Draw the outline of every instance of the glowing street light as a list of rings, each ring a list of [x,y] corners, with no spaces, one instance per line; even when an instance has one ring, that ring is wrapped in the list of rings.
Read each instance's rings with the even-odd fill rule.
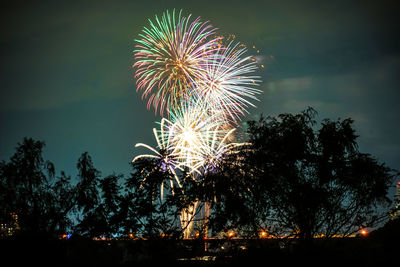
[[[234,237],[235,233],[234,231],[229,231],[227,236],[229,237],[227,238],[231,238]]]
[[[360,232],[360,233],[362,236],[366,236],[368,233],[369,232],[365,229],[361,229]]]
[[[260,235],[259,233],[260,237],[261,238],[266,238],[267,236],[267,232],[264,230],[260,231]]]

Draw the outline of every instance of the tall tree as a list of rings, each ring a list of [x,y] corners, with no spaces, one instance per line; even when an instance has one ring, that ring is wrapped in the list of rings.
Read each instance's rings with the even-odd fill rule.
[[[42,154],[45,143],[41,141],[36,141],[30,138],[24,138],[23,142],[18,144],[15,154],[11,157],[9,162],[2,161],[0,165],[0,183],[1,187],[0,200],[0,208],[2,216],[2,220],[7,222],[13,219],[10,215],[14,215],[14,220],[17,218],[20,234],[47,235],[53,235],[63,230],[68,226],[69,222],[67,214],[71,211],[72,207],[66,204],[71,198],[73,194],[68,184],[68,178],[62,173],[60,177],[55,177],[55,169],[53,163],[43,159]]]
[[[98,202],[90,209],[87,210],[77,227],[78,232],[89,237],[101,237],[111,238],[115,235],[119,234],[121,222],[124,218],[120,216],[120,207],[122,200],[119,183],[119,180],[124,176],[113,174],[99,180],[99,187],[100,189]]]
[[[328,119],[322,121],[321,127],[317,130],[316,111],[310,108],[298,114],[282,114],[276,117],[262,117],[257,121],[249,121],[248,126],[249,146],[223,166],[215,180],[222,179],[226,185],[224,191],[219,194],[221,201],[214,206],[214,222],[228,220],[240,226],[250,226],[254,229],[268,226],[270,232],[281,235],[294,235],[305,241],[310,240],[316,235],[323,235],[330,237],[339,234],[347,235],[363,227],[372,226],[385,214],[390,201],[387,197],[388,189],[392,182],[395,172],[369,155],[358,151],[357,138],[351,119],[333,121]]]
[[[357,144],[357,136],[353,127],[353,120],[349,119],[333,121],[327,119],[323,121],[320,129],[316,130],[315,111],[310,108],[297,115],[287,114],[281,114],[277,118],[269,117],[249,122],[249,133],[252,146],[252,153],[249,159],[251,164],[259,170],[259,183],[266,193],[276,224],[282,228],[296,234],[303,240],[310,240],[315,234],[323,234],[328,237],[337,234],[349,234],[364,226],[373,226],[381,214],[377,206],[387,207],[390,202],[386,195],[392,182],[393,171],[369,155],[359,152]]]
[[[78,233],[94,237],[98,237],[97,232],[103,232],[106,227],[103,211],[99,206],[100,197],[99,190],[100,172],[94,167],[92,159],[88,152],[84,152],[78,160],[77,166],[78,172],[78,182],[75,187],[75,201],[79,222],[75,229]],[[99,230],[100,227],[103,230]]]
[[[156,238],[164,235],[175,238],[181,235],[181,228],[179,222],[179,216],[180,208],[184,199],[181,191],[177,187],[174,191],[174,195],[168,192],[172,192],[169,181],[174,178],[171,173],[165,172],[157,160],[141,159],[133,163],[133,172],[126,182],[127,193],[125,196],[125,202],[129,203],[129,211],[127,220],[131,225],[125,225],[127,228],[147,238]],[[161,198],[161,183],[165,191],[164,198]]]
[[[77,199],[77,205],[79,209],[82,209],[83,213],[86,213],[95,207],[98,203],[99,199],[98,184],[99,184],[100,172],[94,167],[91,156],[85,151],[78,160],[77,166],[78,172],[78,184],[76,185]]]

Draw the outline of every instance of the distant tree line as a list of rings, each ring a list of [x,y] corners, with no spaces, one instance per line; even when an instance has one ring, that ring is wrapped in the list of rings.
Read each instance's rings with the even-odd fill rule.
[[[146,238],[182,238],[182,229],[179,216],[182,210],[199,200],[209,206],[210,214],[206,219],[197,221],[196,230],[201,238],[206,230],[215,234],[232,230],[245,237],[257,237],[262,229],[270,236],[296,237],[305,242],[311,241],[315,236],[332,237],[339,234],[348,235],[364,227],[374,226],[382,219],[391,203],[387,196],[388,190],[399,173],[379,162],[372,155],[359,152],[353,121],[348,119],[334,121],[326,119],[319,124],[315,121],[316,111],[310,108],[298,114],[282,114],[275,117],[261,117],[256,121],[248,121],[244,136],[247,145],[226,156],[216,171],[207,173],[197,182],[190,178],[190,174],[184,171],[179,173],[184,190],[175,190],[175,194],[170,193],[168,180],[174,179],[170,173],[165,172],[157,160],[141,159],[132,164],[131,175],[114,174],[104,177],[94,165],[91,156],[86,152],[81,155],[77,163],[78,175],[73,178],[63,172],[57,175],[53,163],[43,158],[44,142],[26,138],[18,145],[14,154],[9,160],[0,162],[0,224],[13,226],[13,236],[35,236],[58,237],[66,233],[93,238],[127,238],[139,236]],[[165,186],[165,197],[160,199],[161,183]],[[192,212],[202,213],[202,204]],[[15,214],[19,220],[15,226]],[[2,237],[8,236],[3,230]]]

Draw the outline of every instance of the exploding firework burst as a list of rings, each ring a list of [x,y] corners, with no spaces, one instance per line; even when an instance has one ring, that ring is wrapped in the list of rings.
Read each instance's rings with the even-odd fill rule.
[[[167,133],[171,143],[175,150],[175,152],[179,154],[179,159],[181,162],[181,166],[185,166],[190,169],[195,163],[196,160],[192,152],[203,145],[205,139],[213,136],[218,137],[223,136],[224,132],[223,130],[219,128],[220,122],[219,118],[214,116],[210,116],[208,111],[202,105],[202,103],[197,102],[193,104],[186,102],[181,104],[179,108],[173,110],[170,115],[171,120],[163,119],[166,123],[164,125],[165,132]]]
[[[236,128],[232,128],[232,129],[225,133],[222,139],[217,135],[218,131],[216,130],[212,132],[207,132],[208,135],[202,136],[201,145],[190,151],[193,156],[193,164],[190,166],[192,174],[195,171],[198,175],[203,176],[208,173],[212,173],[217,171],[228,155],[238,152],[234,149],[244,145],[247,143],[242,143],[228,142]]]
[[[148,109],[152,106],[162,115],[165,109],[169,109],[175,106],[183,99],[190,97],[194,92],[193,84],[195,80],[202,76],[206,65],[212,60],[214,50],[218,47],[217,42],[220,38],[210,38],[217,30],[206,22],[201,22],[199,17],[191,21],[191,16],[186,17],[182,16],[182,10],[177,15],[174,10],[171,15],[168,11],[164,13],[160,20],[156,15],[155,22],[149,20],[150,28],[145,27],[142,34],[138,34],[142,39],[136,40],[135,59],[134,68],[136,68],[135,76],[137,85],[137,91],[143,91],[142,97],[148,98]]]
[[[162,170],[173,173],[179,186],[181,184],[174,170],[184,167],[196,173],[206,172],[217,167],[224,154],[241,144],[232,142],[234,129],[231,127],[247,112],[247,108],[254,105],[251,101],[258,100],[256,96],[262,91],[255,88],[260,81],[258,76],[251,75],[257,69],[257,65],[251,57],[245,56],[246,49],[242,44],[230,42],[226,47],[222,42],[223,37],[215,37],[215,29],[206,22],[201,22],[199,17],[191,21],[191,16],[186,17],[182,16],[182,10],[175,14],[175,9],[171,14],[167,11],[163,13],[160,19],[156,16],[154,22],[149,19],[150,27],[145,27],[137,43],[135,51],[135,75],[138,90],[143,91],[143,97],[148,98],[148,107],[152,106],[162,114],[166,108],[169,119],[162,118],[159,134],[154,130],[159,150],[141,143],[137,145],[145,147],[153,151],[153,155],[146,154],[136,157],[134,161],[142,157],[147,157],[157,159]]]
[[[242,47],[238,44],[232,46],[232,42],[226,47],[221,47],[215,52],[213,61],[206,65],[206,71],[202,78],[197,80],[199,98],[209,105],[208,109],[219,116],[224,117],[227,123],[236,122],[240,117],[246,113],[249,106],[255,106],[249,101],[253,100],[258,101],[256,95],[262,92],[254,87],[260,82],[259,76],[251,75],[248,74],[255,72],[258,68],[256,62],[253,61],[251,57],[243,57],[246,52],[246,48]]]

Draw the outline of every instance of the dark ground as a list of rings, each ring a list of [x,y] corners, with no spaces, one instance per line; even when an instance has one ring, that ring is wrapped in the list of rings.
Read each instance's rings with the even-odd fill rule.
[[[36,237],[13,238],[0,240],[0,266],[107,266],[336,266],[393,266],[400,252],[400,221],[397,220],[376,231],[370,233],[367,237],[345,238],[328,240],[320,239],[315,240],[312,246],[306,248],[295,239],[286,244],[279,240],[274,239],[258,240],[230,239],[209,240],[209,250],[205,253],[203,240],[184,240],[179,241],[162,239],[158,240],[123,240],[97,241],[81,238],[72,238],[68,240],[42,240]]]
[[[350,239],[333,240],[324,244],[316,244],[311,248],[305,249],[301,246],[294,244],[281,248],[279,242],[268,240],[249,241],[243,240],[218,240],[219,249],[202,252],[203,245],[201,241],[178,242],[165,240],[151,241],[140,240],[126,241],[95,241],[82,239],[72,240],[55,240],[49,241],[27,240],[1,240],[1,262],[13,262],[8,266],[143,266],[259,266],[387,266],[399,255],[399,239],[390,241],[381,241],[370,238],[355,238]]]

